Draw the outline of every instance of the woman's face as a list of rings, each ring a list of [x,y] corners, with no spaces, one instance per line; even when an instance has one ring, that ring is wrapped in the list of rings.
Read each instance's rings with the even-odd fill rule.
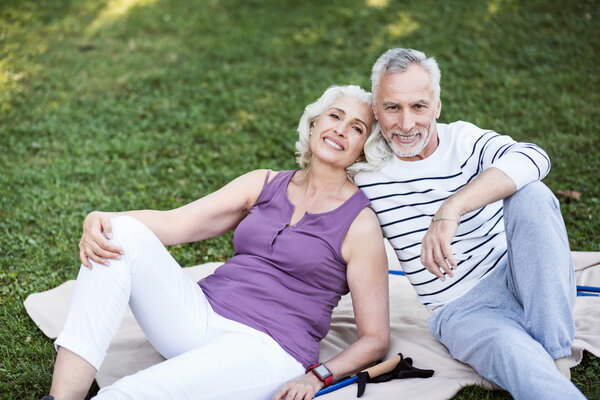
[[[313,160],[317,159],[346,168],[356,161],[361,155],[366,141],[370,134],[374,120],[370,105],[363,102],[355,97],[347,96],[340,96],[312,123],[311,129],[310,146]]]

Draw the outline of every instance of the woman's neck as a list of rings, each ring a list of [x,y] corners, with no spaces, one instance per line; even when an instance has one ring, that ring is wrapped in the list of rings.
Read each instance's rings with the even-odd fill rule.
[[[347,190],[348,184],[351,183],[348,178],[345,169],[324,165],[315,160],[316,162],[304,170],[304,182],[307,193],[313,193],[321,191],[325,191],[332,194],[335,193],[340,193],[345,190]]]

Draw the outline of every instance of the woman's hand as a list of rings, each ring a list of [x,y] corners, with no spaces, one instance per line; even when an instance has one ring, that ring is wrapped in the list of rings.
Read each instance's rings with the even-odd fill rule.
[[[272,400],[311,400],[317,392],[324,387],[324,383],[319,380],[312,371],[293,380],[286,382],[274,396]]]
[[[116,259],[122,255],[122,250],[113,243],[109,241],[112,235],[112,229],[110,221],[114,213],[94,211],[87,215],[83,224],[83,233],[79,244],[80,254],[80,258],[83,265],[92,270],[92,261],[105,265],[109,265],[109,259]]]

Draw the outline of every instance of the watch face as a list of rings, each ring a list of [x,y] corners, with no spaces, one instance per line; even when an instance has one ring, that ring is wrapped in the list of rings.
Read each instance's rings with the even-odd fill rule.
[[[327,368],[325,365],[322,364],[313,369],[320,377],[324,379],[332,375],[332,374]]]

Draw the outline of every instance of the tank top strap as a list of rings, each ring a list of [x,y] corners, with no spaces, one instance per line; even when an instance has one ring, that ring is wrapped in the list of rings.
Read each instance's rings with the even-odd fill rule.
[[[268,175],[265,181],[266,183],[263,188],[257,200],[257,203],[260,203],[271,200],[276,194],[286,193],[288,183],[296,171],[297,170],[282,170],[284,171],[279,171],[271,181],[268,181]],[[282,190],[282,186],[284,186],[283,191]]]
[[[331,242],[336,250],[341,261],[344,262],[341,252],[342,243],[350,226],[362,210],[370,205],[370,201],[362,191],[358,189],[350,198],[331,214],[326,217],[331,218],[331,226],[335,226],[337,228],[332,233]]]

